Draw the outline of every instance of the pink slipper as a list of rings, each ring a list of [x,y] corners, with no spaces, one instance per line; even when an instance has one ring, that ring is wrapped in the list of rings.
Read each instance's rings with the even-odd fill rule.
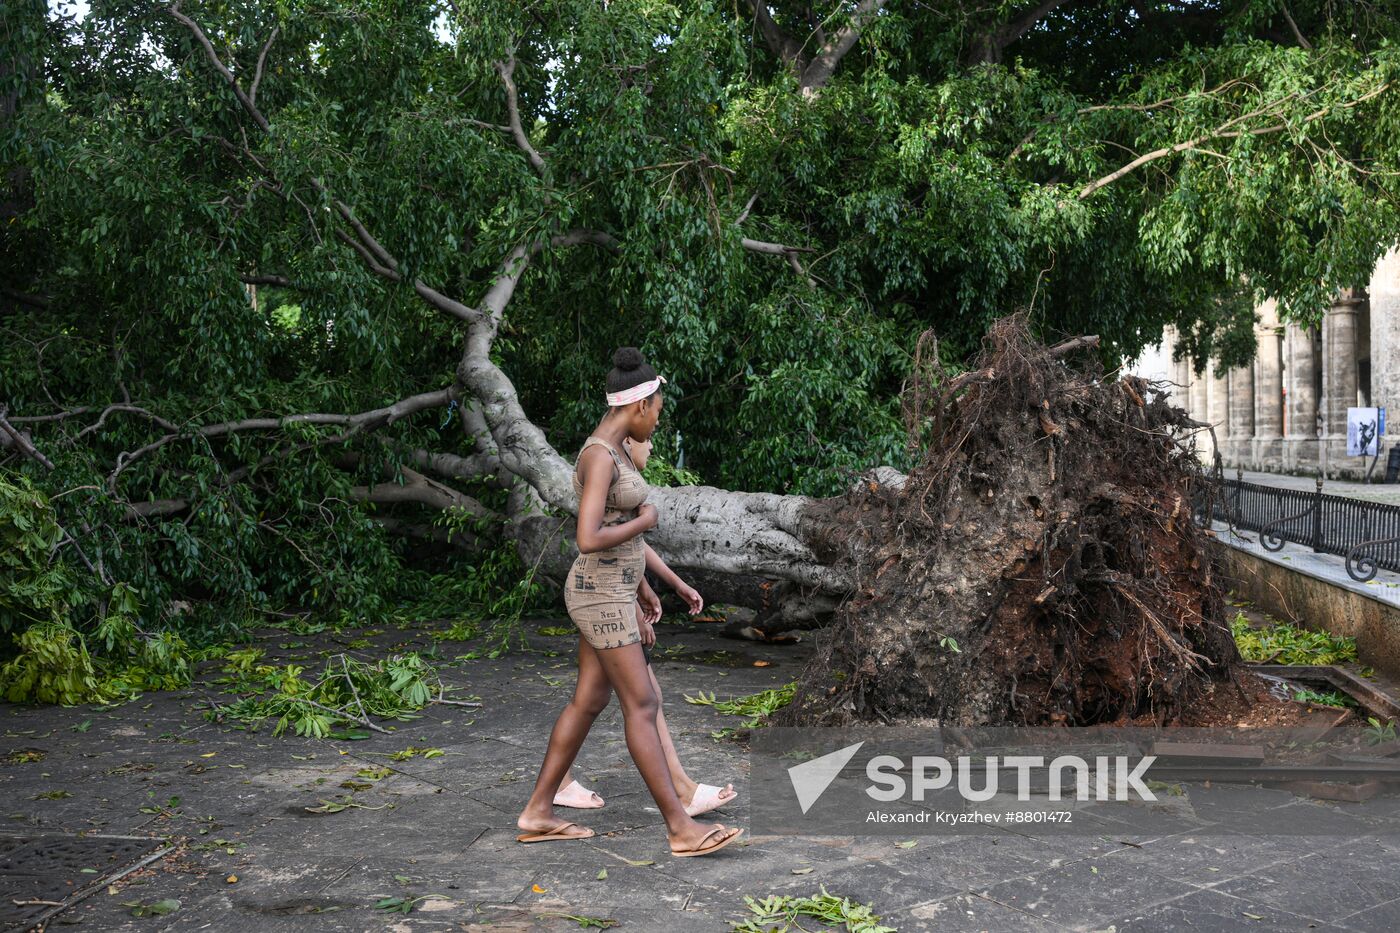
[[[721,788],[711,785],[700,783],[697,788],[691,803],[685,807],[686,814],[693,817],[716,809],[734,802],[737,798],[737,793],[725,798],[720,798]]]
[[[596,809],[604,806],[604,800],[595,792],[587,790],[575,780],[556,793],[553,802],[555,806],[584,809]]]

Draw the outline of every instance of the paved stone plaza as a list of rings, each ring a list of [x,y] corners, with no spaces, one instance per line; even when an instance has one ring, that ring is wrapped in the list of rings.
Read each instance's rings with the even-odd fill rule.
[[[1383,463],[1377,467],[1375,482],[1369,483],[1332,479],[1324,482],[1323,494],[1341,496],[1373,502],[1391,504],[1400,504],[1400,484],[1388,484],[1379,481],[1383,473]],[[1242,474],[1245,482],[1312,493],[1316,488],[1316,475],[1297,475],[1244,470]],[[1236,470],[1227,470],[1224,475],[1229,480],[1237,477]]]
[[[421,719],[365,741],[309,740],[250,733],[206,721],[195,707],[205,695],[227,702],[207,681],[220,675],[214,666],[187,692],[149,695],[113,710],[0,707],[5,740],[0,775],[6,812],[0,842],[43,834],[169,837],[173,850],[60,915],[50,928],[86,930],[579,930],[579,918],[612,919],[623,929],[646,931],[723,931],[745,914],[743,895],[816,894],[822,889],[868,903],[897,930],[1391,930],[1400,926],[1400,825],[1369,804],[1320,804],[1272,790],[1254,791],[1262,827],[1293,825],[1324,807],[1348,829],[1328,836],[1103,835],[1044,838],[1003,829],[977,836],[759,837],[706,859],[671,858],[658,814],[628,759],[616,704],[603,715],[581,756],[581,772],[609,802],[602,811],[568,811],[601,835],[588,841],[526,846],[514,842],[514,818],[529,789],[553,717],[569,694],[573,678],[568,638],[535,635],[533,644],[561,654],[516,652],[501,661],[465,661],[441,667],[446,679],[481,698],[482,709],[430,706]],[[719,820],[747,826],[747,760],[743,745],[710,739],[710,731],[739,722],[680,698],[703,688],[725,698],[785,683],[798,675],[810,647],[761,646],[718,638],[718,626],[686,622],[659,626],[658,670],[679,747],[695,778],[736,783],[744,803],[718,813]],[[259,640],[271,660],[300,658],[314,670],[318,649],[343,650],[358,633],[299,637],[273,632]],[[392,630],[373,636],[365,657],[432,644],[420,633]],[[435,894],[406,916],[374,909],[380,898]],[[173,914],[136,918],[122,902],[152,903],[168,897],[181,901]],[[305,811],[321,799],[351,798],[361,806],[323,815]],[[393,761],[388,756],[411,746],[443,749],[441,756]],[[3,888],[7,902],[31,866],[18,858]],[[382,780],[365,780],[358,771],[388,767]],[[441,655],[449,661],[462,647],[444,641]],[[339,786],[346,780],[371,785],[354,791]]]

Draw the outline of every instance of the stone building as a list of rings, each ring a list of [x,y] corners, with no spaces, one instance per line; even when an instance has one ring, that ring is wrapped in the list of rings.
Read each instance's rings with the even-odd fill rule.
[[[1374,270],[1367,289],[1348,290],[1338,295],[1318,328],[1279,323],[1273,300],[1258,307],[1257,352],[1252,364],[1226,372],[1209,363],[1203,375],[1197,378],[1189,360],[1172,361],[1174,334],[1169,330],[1154,359],[1145,360],[1133,369],[1143,375],[1163,377],[1176,384],[1177,402],[1198,420],[1212,423],[1225,467],[1312,475],[1325,468],[1328,478],[1362,478],[1373,460],[1347,455],[1347,408],[1354,406],[1388,408],[1388,416],[1372,481],[1383,480],[1389,448],[1400,432],[1400,251],[1396,249],[1383,257]],[[1204,457],[1212,456],[1212,440],[1207,433],[1200,438]]]

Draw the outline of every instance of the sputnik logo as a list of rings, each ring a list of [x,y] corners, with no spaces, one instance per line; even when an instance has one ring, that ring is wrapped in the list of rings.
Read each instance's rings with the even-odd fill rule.
[[[789,768],[788,773],[803,814],[807,813],[857,752],[864,745],[863,741]]]

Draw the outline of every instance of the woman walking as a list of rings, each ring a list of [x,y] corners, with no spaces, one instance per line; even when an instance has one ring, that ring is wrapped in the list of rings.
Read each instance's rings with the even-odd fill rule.
[[[521,843],[591,838],[593,831],[555,816],[552,802],[594,720],[616,690],[622,707],[627,747],[665,821],[671,853],[684,857],[711,854],[738,838],[743,830],[696,822],[687,812],[674,785],[657,723],[660,702],[641,643],[644,620],[639,618],[637,598],[650,551],[640,536],[657,524],[656,507],[646,503],[647,484],[621,451],[625,441],[645,442],[652,436],[664,401],[659,387],[665,382],[634,347],[619,348],[606,384],[609,409],[579,453],[573,481],[579,501],[576,541],[580,550],[565,586],[565,604],[580,632],[579,671],[575,694],[557,719],[533,793],[518,821]]]
[[[660,601],[643,575],[637,594],[640,611],[641,642],[648,665],[648,676],[658,699],[657,727],[673,784],[688,815],[697,816],[732,803],[738,796],[731,783],[721,787],[697,782],[689,776],[680,760],[665,719],[664,700],[651,660],[651,650],[655,637],[652,626],[661,616]],[[703,609],[704,601],[698,592],[682,580],[645,542],[646,570],[671,587],[685,602],[690,615],[696,615]],[[580,809],[596,809],[604,806],[603,797],[579,784],[570,767],[553,799],[554,805]],[[651,453],[651,441],[638,442],[624,439],[623,452],[638,472],[644,472]]]

